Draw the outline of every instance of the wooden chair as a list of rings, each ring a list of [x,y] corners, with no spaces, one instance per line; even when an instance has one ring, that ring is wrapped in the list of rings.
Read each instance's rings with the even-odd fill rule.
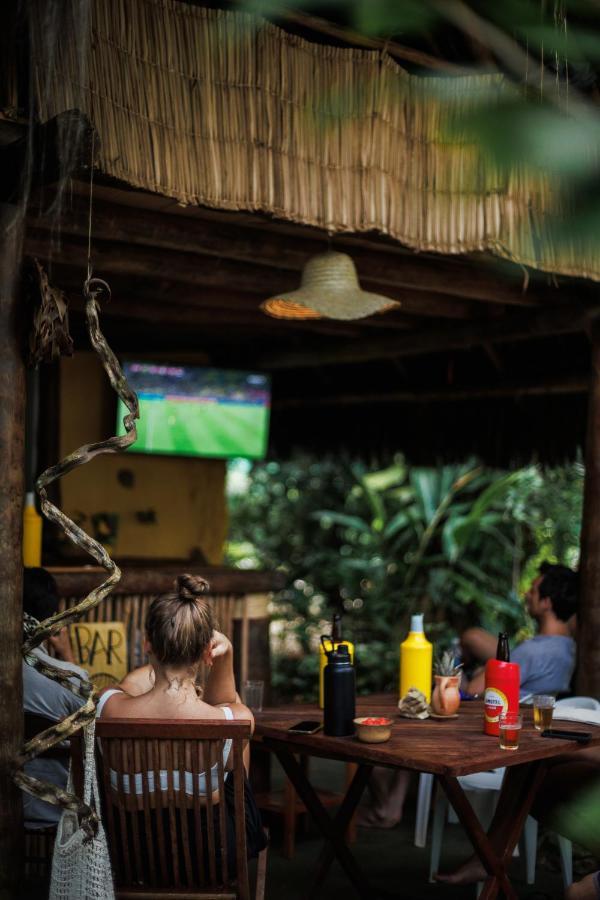
[[[243,750],[250,737],[250,724],[242,721],[183,720],[177,721],[121,719],[97,722],[96,731],[100,746],[99,771],[103,798],[102,811],[115,878],[117,898],[187,897],[249,900],[250,894],[246,839]],[[233,762],[235,848],[227,840],[227,819],[223,749],[227,739],[233,740],[230,755]],[[266,849],[258,856],[255,900],[263,900],[266,870]],[[218,797],[208,789],[204,797],[194,789],[202,773],[211,773],[205,779],[205,785],[218,784]]]

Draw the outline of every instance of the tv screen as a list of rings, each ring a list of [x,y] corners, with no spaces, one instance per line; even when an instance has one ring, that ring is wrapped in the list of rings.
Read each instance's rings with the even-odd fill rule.
[[[129,361],[122,366],[129,383],[139,396],[140,418],[137,423],[138,437],[130,449],[138,453],[222,458],[243,457],[256,460],[265,456],[267,446],[270,408],[270,382],[268,376],[258,373],[143,362]],[[117,433],[124,434],[123,419],[127,411],[125,405],[119,400]]]

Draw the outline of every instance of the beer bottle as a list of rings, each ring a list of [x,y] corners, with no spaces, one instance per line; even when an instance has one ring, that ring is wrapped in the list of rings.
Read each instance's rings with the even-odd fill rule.
[[[500,632],[498,636],[498,641],[496,655],[497,660],[505,662],[510,662],[510,651],[507,633]]]
[[[511,663],[508,636],[505,632],[500,632],[498,638],[496,658],[487,660],[485,671],[484,712],[484,733],[495,736],[499,734],[500,715],[509,712],[518,712],[519,707],[520,668],[517,663]]]

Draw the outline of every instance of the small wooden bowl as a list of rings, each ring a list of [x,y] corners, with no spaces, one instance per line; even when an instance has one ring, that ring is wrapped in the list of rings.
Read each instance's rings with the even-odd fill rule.
[[[384,742],[390,739],[392,720],[387,718],[385,724],[375,725],[365,724],[365,720],[374,717],[360,717],[353,720],[356,730],[356,734],[359,741],[370,743],[379,743]]]

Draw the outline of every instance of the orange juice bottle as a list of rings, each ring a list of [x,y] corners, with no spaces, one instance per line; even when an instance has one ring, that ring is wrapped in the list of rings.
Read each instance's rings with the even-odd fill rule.
[[[401,700],[412,687],[416,688],[424,694],[429,703],[431,698],[432,678],[432,645],[425,636],[423,626],[423,614],[412,615],[409,635],[400,646],[400,674],[399,695]]]

